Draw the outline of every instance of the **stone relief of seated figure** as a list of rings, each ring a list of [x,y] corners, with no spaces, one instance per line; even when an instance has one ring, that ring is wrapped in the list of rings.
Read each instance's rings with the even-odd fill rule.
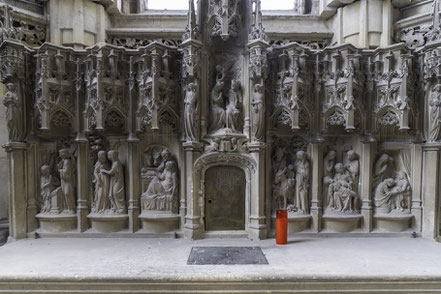
[[[174,212],[176,209],[176,202],[178,195],[178,178],[176,161],[171,158],[170,152],[166,148],[161,152],[162,162],[157,168],[151,167],[141,169],[141,177],[146,184],[143,192],[141,196],[141,203],[142,211],[163,211]]]
[[[343,163],[337,163],[335,166],[335,174],[332,179],[328,178],[329,184],[328,192],[329,206],[331,210],[343,212],[358,212],[358,197],[357,193],[353,189],[353,181],[351,176],[344,168]]]
[[[378,185],[375,191],[375,203],[376,211],[382,213],[389,213],[393,210],[404,212],[406,207],[409,208],[409,200],[407,199],[410,195],[410,185],[408,180],[407,175],[404,171],[400,171],[395,179],[390,178],[386,179],[379,184]]]

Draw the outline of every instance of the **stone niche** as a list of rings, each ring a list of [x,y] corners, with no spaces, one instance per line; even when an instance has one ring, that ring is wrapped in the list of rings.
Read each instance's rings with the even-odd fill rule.
[[[20,239],[37,232],[40,236],[141,237],[182,237],[195,239],[214,236],[238,236],[261,240],[275,235],[275,210],[288,209],[289,235],[346,236],[404,236],[412,232],[425,235],[437,234],[441,127],[441,42],[434,40],[416,52],[402,44],[371,50],[359,48],[349,44],[315,49],[296,43],[279,43],[269,39],[263,27],[260,0],[240,0],[218,1],[200,0],[197,7],[190,0],[186,28],[181,42],[152,42],[132,49],[101,43],[82,50],[45,43],[32,49],[19,43],[6,40],[0,46],[0,81],[6,85],[5,103],[9,140],[5,146],[9,159],[9,202],[11,214],[11,238]]]

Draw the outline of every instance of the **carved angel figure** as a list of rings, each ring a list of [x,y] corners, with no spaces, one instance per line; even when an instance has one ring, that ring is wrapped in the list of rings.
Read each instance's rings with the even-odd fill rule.
[[[264,134],[265,111],[264,98],[264,87],[260,84],[256,84],[254,88],[253,98],[251,103],[252,107],[252,133],[253,139],[258,141],[263,140]]]
[[[197,85],[193,83],[187,84],[186,94],[184,102],[185,107],[184,110],[184,128],[186,136],[186,140],[190,142],[194,142],[198,140],[199,135],[197,123],[199,116],[198,108],[197,104],[198,102],[198,98]]]
[[[3,99],[3,104],[7,107],[6,112],[7,125],[9,133],[9,142],[15,142],[23,140],[23,123],[21,102],[16,92],[16,85],[11,83],[6,84],[7,91]]]

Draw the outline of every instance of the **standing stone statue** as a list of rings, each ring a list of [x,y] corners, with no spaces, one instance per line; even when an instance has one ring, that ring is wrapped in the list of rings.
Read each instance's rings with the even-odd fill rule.
[[[252,108],[252,135],[253,139],[259,141],[263,140],[264,134],[265,113],[264,96],[264,87],[260,84],[256,84],[254,88],[253,98],[251,102]]]
[[[110,183],[109,179],[109,175],[101,172],[104,170],[108,170],[109,166],[106,155],[106,151],[98,151],[98,160],[95,165],[94,170],[94,178],[93,182],[95,186],[94,199],[92,205],[92,213],[104,213],[110,209],[110,201],[108,197],[109,193],[109,187]]]
[[[298,151],[296,155],[297,159],[295,163],[296,181],[296,199],[298,211],[302,213],[309,213],[309,201],[308,199],[309,185],[310,165],[307,159],[307,154],[303,151]]]
[[[41,213],[50,212],[51,208],[52,198],[53,194],[52,193],[55,189],[54,181],[52,176],[51,174],[50,167],[47,165],[42,165],[40,171],[41,171],[40,184],[40,192],[42,204],[41,209]]]
[[[110,176],[110,180],[108,197],[111,205],[110,211],[121,214],[126,212],[125,197],[124,176],[124,172],[123,167],[118,157],[118,152],[114,150],[108,151],[108,157],[112,164],[110,170],[101,169],[101,172]]]
[[[352,150],[347,151],[347,161],[345,165],[346,170],[348,171],[351,176],[353,184],[352,190],[356,191],[358,190],[359,176],[360,166],[357,154]]]
[[[226,112],[225,114],[224,104],[225,104],[222,91],[224,86],[224,78],[223,74],[219,74],[216,78],[216,83],[212,90],[210,95],[211,109],[210,116],[211,122],[209,130],[213,132],[223,128],[225,124]]]
[[[229,102],[226,108],[226,127],[230,129],[234,132],[242,132],[242,124],[241,117],[240,104],[242,103],[242,99],[241,86],[240,82],[236,80],[233,80],[231,86],[229,93]]]
[[[9,142],[20,142],[23,138],[23,120],[22,113],[23,111],[21,102],[16,92],[16,88],[15,84],[11,83],[6,84],[7,91],[3,99],[3,104],[7,107],[6,112],[7,125],[9,134]]]
[[[440,140],[441,130],[441,97],[440,93],[437,89],[436,91],[432,92],[429,102],[430,108],[430,122],[429,137],[429,141],[434,142]]]
[[[186,136],[186,140],[189,142],[193,142],[197,141],[199,136],[199,132],[197,123],[199,116],[198,105],[197,107],[198,101],[198,89],[197,85],[193,83],[189,83],[187,86],[185,99],[184,102],[185,107],[184,108],[184,128]]]
[[[63,149],[58,152],[62,160],[59,164],[58,169],[60,176],[61,188],[63,199],[64,208],[64,212],[71,214],[75,214],[75,179],[74,164],[72,161],[70,153],[68,149]]]
[[[332,183],[334,175],[334,167],[336,163],[336,153],[334,150],[330,150],[326,155],[324,159],[324,176],[323,180],[324,186],[324,195],[329,196],[327,195],[331,195],[328,193],[329,185]],[[324,197],[327,198],[327,203],[330,208],[334,207],[333,198],[331,197]]]

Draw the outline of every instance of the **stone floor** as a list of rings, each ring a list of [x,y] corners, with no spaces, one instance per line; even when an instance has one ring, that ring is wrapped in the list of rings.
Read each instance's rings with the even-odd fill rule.
[[[55,293],[229,293],[375,293],[382,291],[389,293],[441,293],[441,243],[421,238],[325,238],[319,239],[291,238],[286,246],[276,245],[274,239],[255,241],[244,239],[208,239],[196,241],[181,239],[96,239],[80,238],[58,239],[43,238],[16,241],[0,247],[0,292]],[[186,265],[192,246],[261,246],[269,265]]]

